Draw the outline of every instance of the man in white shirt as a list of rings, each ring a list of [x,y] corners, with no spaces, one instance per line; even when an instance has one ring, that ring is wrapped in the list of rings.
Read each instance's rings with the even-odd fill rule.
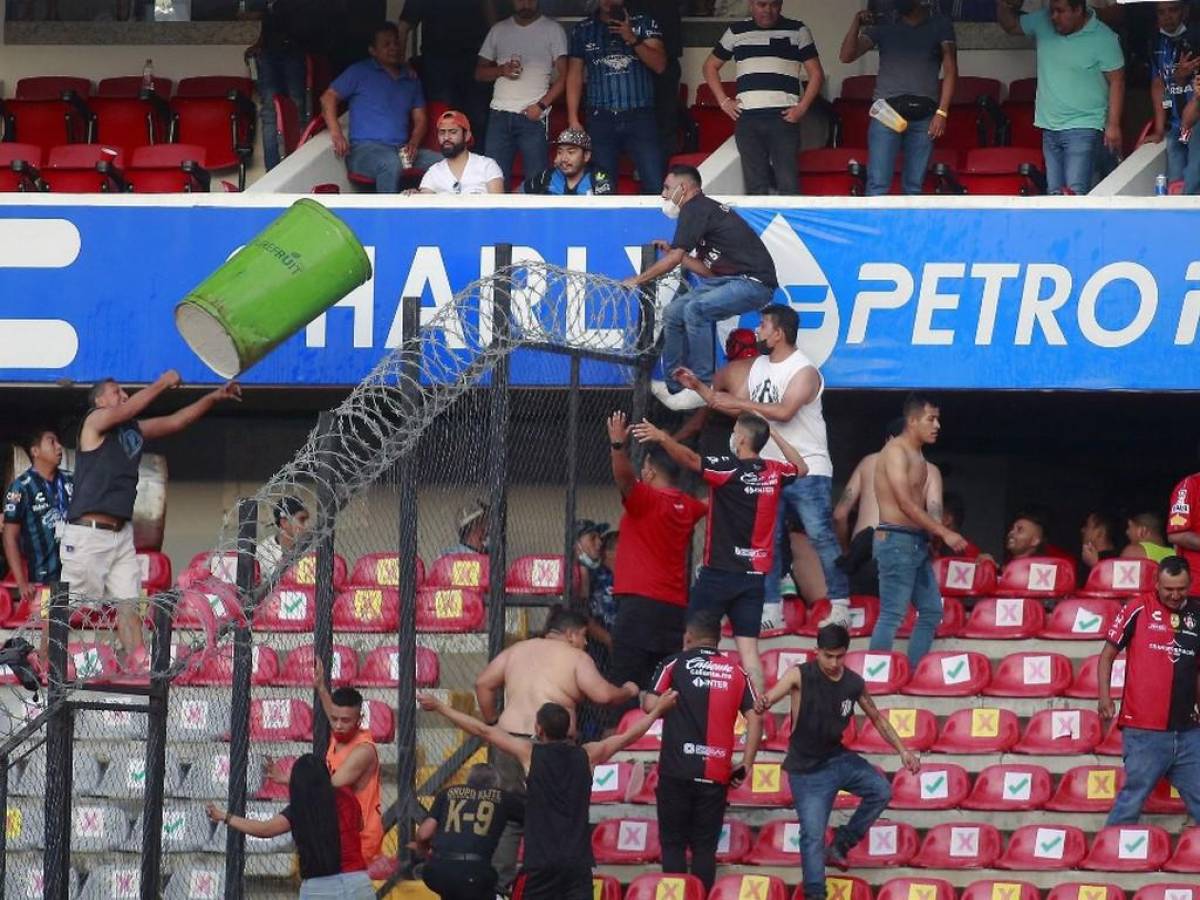
[[[273,575],[285,553],[291,551],[297,540],[309,527],[310,515],[303,503],[297,498],[288,496],[281,499],[274,507],[274,519],[278,533],[268,536],[257,545],[256,556],[263,578]]]
[[[461,111],[449,110],[440,116],[437,123],[437,134],[444,159],[429,168],[423,177],[419,189],[419,193],[438,194],[469,194],[504,193],[504,177],[499,165],[489,157],[472,153],[467,149],[472,140],[469,120]]]
[[[545,167],[548,157],[547,121],[550,108],[564,94],[567,63],[567,38],[562,26],[539,12],[539,0],[513,0],[513,16],[492,26],[480,50],[474,76],[478,82],[495,82],[490,109],[485,147],[487,155],[496,160],[503,172],[506,186],[511,180],[515,155],[520,152],[525,175],[533,175]]]

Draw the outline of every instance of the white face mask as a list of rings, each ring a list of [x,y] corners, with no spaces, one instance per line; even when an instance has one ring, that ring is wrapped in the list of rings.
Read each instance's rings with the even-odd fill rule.
[[[729,446],[730,454],[735,457],[737,456],[737,439],[735,434],[731,434],[729,440]]]
[[[681,209],[675,198],[678,192],[677,188],[671,195],[663,200],[661,210],[666,217],[673,220],[679,217]]]
[[[1174,31],[1169,31],[1160,28],[1160,33],[1171,38],[1176,38],[1182,35],[1187,30],[1187,26],[1186,22],[1182,22]]]

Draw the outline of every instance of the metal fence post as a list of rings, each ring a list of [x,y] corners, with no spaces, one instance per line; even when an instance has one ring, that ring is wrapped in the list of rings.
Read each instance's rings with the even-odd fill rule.
[[[638,357],[637,373],[634,384],[631,411],[631,422],[640,422],[646,415],[649,405],[651,372],[655,361],[654,347],[655,311],[657,284],[650,283],[640,287],[639,296],[640,319],[637,343]],[[642,245],[640,270],[644,272],[656,262],[656,250],[652,244]],[[635,441],[630,449],[630,455],[636,471],[640,466],[645,451],[643,447]]]
[[[165,778],[169,684],[167,676],[171,663],[172,619],[174,608],[174,600],[164,599],[155,603],[153,620],[154,630],[151,665],[151,675],[148,687],[147,736],[142,820],[143,824],[140,893],[142,900],[155,900],[160,896],[161,885],[162,825]]]
[[[250,701],[252,666],[251,632],[248,624],[254,611],[246,601],[254,587],[254,573],[258,510],[256,501],[244,497],[238,503],[238,551],[236,581],[246,621],[235,628],[234,637],[230,724],[230,763],[228,809],[233,814],[244,815],[246,810]],[[244,889],[245,835],[227,827],[225,869],[225,900],[242,900]]]
[[[566,485],[564,535],[563,602],[569,608],[575,605],[575,600],[580,599],[586,612],[588,598],[575,598],[575,528],[577,499],[580,396],[580,375],[581,359],[577,353],[570,356],[570,384],[568,398],[566,452]]]
[[[506,623],[506,597],[505,593],[508,466],[509,401],[510,365],[508,355],[503,353],[492,368],[489,401],[489,442],[488,483],[491,488],[488,515],[489,560],[488,627],[489,660],[503,651]],[[506,347],[511,335],[511,276],[496,280],[493,295],[493,318],[492,343],[495,348]],[[512,244],[498,244],[495,249],[496,271],[512,268]]]
[[[332,610],[334,599],[333,575],[334,568],[335,532],[337,511],[335,498],[329,490],[325,478],[318,481],[317,505],[326,517],[327,526],[322,529],[322,537],[317,541],[315,551],[315,617],[313,637],[314,658],[322,662],[328,684],[331,674],[333,635]],[[318,692],[313,690],[313,752],[320,758],[324,758],[330,739],[330,724],[323,713]],[[334,428],[335,416],[329,412],[321,412],[318,419],[318,443],[322,450],[330,450],[336,439]]]
[[[4,823],[0,830],[0,900],[4,900],[7,869],[6,865],[8,818],[9,777],[10,756],[6,754],[0,757],[0,823]]]
[[[415,633],[418,543],[418,490],[419,446],[415,446],[398,464],[398,585],[400,614],[397,638],[398,700],[396,721],[398,810],[396,826],[398,835],[398,863],[404,865],[409,854],[407,845],[411,832],[411,811],[415,797],[417,766],[416,709],[416,642]],[[407,408],[418,409],[423,401],[420,377],[422,359],[420,325],[421,297],[403,297],[401,302],[403,353],[400,375],[400,389],[404,394]]]
[[[43,867],[44,890],[47,900],[67,900],[69,891],[73,765],[73,745],[74,711],[66,699],[70,607],[68,584],[60,582],[52,585],[48,622],[49,652],[48,708],[56,709],[47,726],[46,750],[47,772],[57,772],[58,776],[53,789],[47,788],[44,806],[45,833]]]

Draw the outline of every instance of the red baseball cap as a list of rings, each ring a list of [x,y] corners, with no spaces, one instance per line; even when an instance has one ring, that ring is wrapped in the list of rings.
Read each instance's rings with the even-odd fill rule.
[[[457,110],[447,110],[438,117],[438,126],[447,125],[455,125],[461,128],[468,137],[471,135],[471,125],[469,120],[465,114]]]

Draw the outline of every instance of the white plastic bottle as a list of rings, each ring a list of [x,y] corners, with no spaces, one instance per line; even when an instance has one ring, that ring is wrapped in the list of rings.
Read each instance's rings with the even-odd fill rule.
[[[143,69],[142,77],[141,90],[145,92],[154,92],[155,87],[154,78],[154,72],[152,59],[146,59]]]

